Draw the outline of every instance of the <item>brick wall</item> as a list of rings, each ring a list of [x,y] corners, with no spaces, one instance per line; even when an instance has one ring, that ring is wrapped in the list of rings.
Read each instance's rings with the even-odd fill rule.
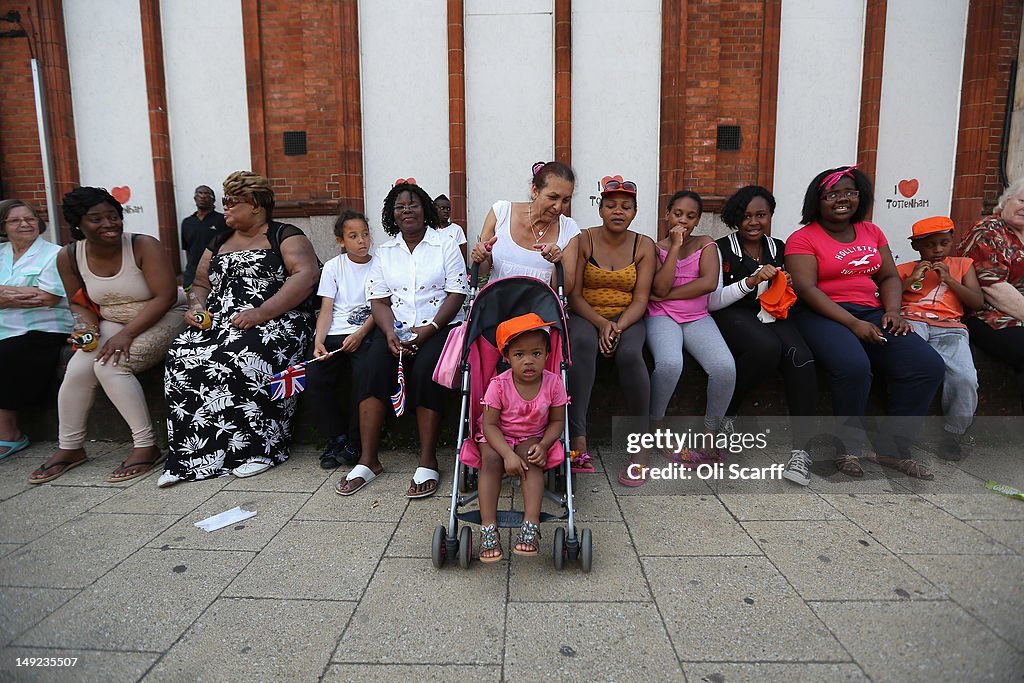
[[[2,38],[0,42],[0,62],[3,66],[0,81],[0,148],[0,196],[7,198],[17,198],[41,208],[45,208],[45,194],[30,63],[30,54],[27,38]],[[27,14],[27,6],[15,4],[2,7],[4,12],[12,9],[20,12],[24,20]],[[10,31],[16,28],[13,24],[0,23],[0,31]]]

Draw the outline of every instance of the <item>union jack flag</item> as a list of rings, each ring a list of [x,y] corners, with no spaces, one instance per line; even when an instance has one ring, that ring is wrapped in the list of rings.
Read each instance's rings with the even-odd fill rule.
[[[403,365],[400,352],[397,373],[398,390],[391,398],[392,403],[395,415],[399,417],[403,415],[405,411],[406,397],[406,389]]]
[[[271,400],[277,400],[290,397],[304,390],[306,381],[306,372],[305,367],[309,360],[290,367],[272,376],[270,383]]]

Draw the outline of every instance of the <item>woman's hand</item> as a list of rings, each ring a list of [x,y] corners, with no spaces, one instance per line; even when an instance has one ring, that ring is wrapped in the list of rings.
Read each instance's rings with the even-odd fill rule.
[[[550,244],[536,244],[535,247],[539,250],[542,257],[547,261],[551,263],[555,263],[561,260],[562,256],[562,251],[555,242]]]
[[[340,346],[340,350],[344,353],[351,353],[358,349],[367,334],[360,327],[360,330],[347,336]],[[326,348],[323,352],[326,353]]]
[[[252,308],[240,312],[231,317],[229,322],[238,329],[247,330],[266,322],[269,318],[258,308]]]
[[[316,341],[314,344],[313,354],[314,358],[319,358],[327,354],[328,352],[324,345],[323,341]]]
[[[883,330],[887,330],[894,335],[904,336],[912,331],[912,326],[902,316],[897,313],[890,313],[886,312],[881,319],[881,325]]]
[[[199,329],[203,329],[202,322],[197,317],[197,313],[204,313],[210,316],[209,312],[201,308],[190,308],[185,312],[184,317],[185,323],[189,326]]]
[[[402,344],[393,330],[385,332],[385,334],[389,350],[397,358],[404,349]]]
[[[134,336],[122,329],[105,343],[99,350],[95,362],[104,365],[108,359],[112,359],[112,365],[116,367],[122,362],[127,362],[130,358],[130,349],[131,345],[134,340]]]
[[[879,344],[887,343],[881,329],[869,322],[857,319],[850,327],[851,330],[859,340],[866,343]]]
[[[42,298],[35,293],[22,288],[10,287],[0,287],[0,309],[5,308],[29,308],[42,305]]]
[[[492,238],[485,242],[479,241],[475,244],[470,255],[472,262],[479,263],[490,258],[492,249],[497,240],[497,235],[494,235]]]
[[[614,354],[621,332],[614,321],[606,320],[602,324],[598,332],[599,351],[605,356],[609,357]]]
[[[779,270],[774,265],[766,264],[759,268],[759,269],[754,275],[758,283],[771,281],[775,276]]]
[[[669,237],[671,242],[670,246],[673,247],[680,248],[684,242],[685,229],[676,226],[669,231]]]

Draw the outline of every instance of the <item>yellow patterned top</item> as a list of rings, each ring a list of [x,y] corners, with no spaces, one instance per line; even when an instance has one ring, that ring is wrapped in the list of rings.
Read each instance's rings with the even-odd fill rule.
[[[582,288],[582,298],[588,302],[598,315],[610,320],[620,315],[632,301],[637,278],[636,261],[636,252],[640,234],[634,234],[633,261],[626,267],[615,270],[607,270],[600,267],[591,256],[585,265]],[[592,248],[593,254],[593,240],[590,236]]]

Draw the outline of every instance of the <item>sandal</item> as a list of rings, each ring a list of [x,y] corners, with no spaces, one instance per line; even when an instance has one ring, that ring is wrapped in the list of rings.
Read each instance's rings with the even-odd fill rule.
[[[834,459],[834,463],[838,471],[852,477],[861,477],[865,474],[857,456],[847,455],[839,455]]]
[[[516,555],[535,556],[539,553],[539,548],[538,541],[540,537],[539,525],[527,520],[522,525],[514,546],[513,551]],[[524,550],[520,550],[520,545],[528,547]]]
[[[664,449],[660,452],[667,461],[680,464],[685,469],[696,469],[699,465],[720,462],[721,456],[717,449],[713,449],[707,452],[697,449],[683,448],[675,452]]]
[[[480,549],[479,560],[484,563],[493,563],[503,560],[503,552],[495,523],[490,525],[480,527]],[[485,556],[483,553],[497,550],[497,554]]]
[[[908,476],[924,480],[934,480],[934,474],[925,466],[914,459],[906,458],[898,458],[871,453],[865,456],[865,459],[880,465],[898,470]]]
[[[122,462],[119,467],[109,474],[106,479],[106,483],[118,483],[128,481],[142,476],[148,473],[165,460],[166,455],[161,453],[156,447],[152,447],[155,454],[151,460],[128,464],[127,460]],[[131,474],[127,474],[128,470],[136,469],[141,467]]]
[[[44,464],[40,466],[32,473],[33,475],[42,474],[49,470],[60,467],[60,469],[54,473],[46,476],[35,478],[31,477],[27,480],[29,484],[42,484],[53,480],[61,476],[70,469],[78,466],[88,461],[87,457],[80,460],[72,461],[66,461],[64,460],[52,463],[48,466]]]
[[[592,463],[592,459],[587,451],[570,450],[570,464],[572,473],[595,473],[596,471]]]

